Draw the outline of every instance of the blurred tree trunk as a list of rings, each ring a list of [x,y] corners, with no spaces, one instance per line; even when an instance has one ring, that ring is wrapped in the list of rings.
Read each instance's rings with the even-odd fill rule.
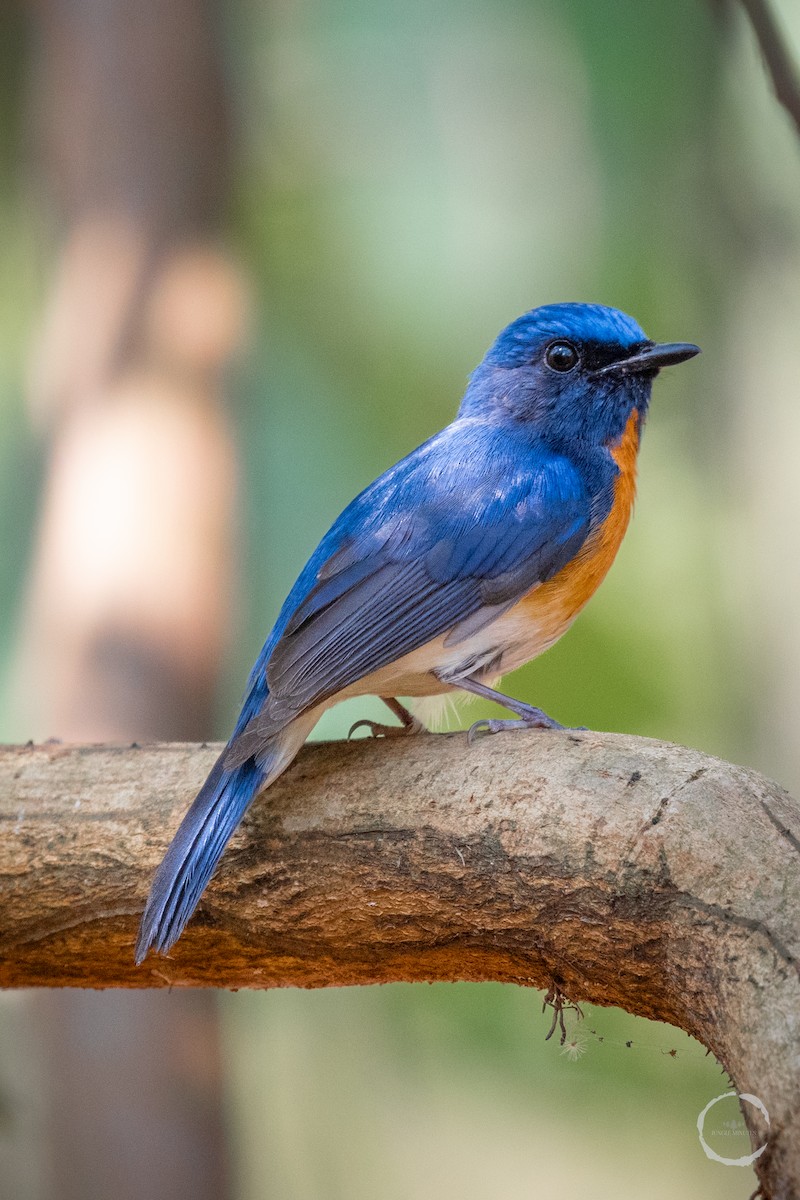
[[[222,370],[242,337],[246,300],[239,275],[217,242],[228,184],[228,131],[215,11],[203,0],[37,0],[31,5],[36,45],[31,99],[48,194],[59,235],[58,264],[34,358],[30,399],[50,442],[50,462],[27,602],[18,691],[33,734],[76,740],[207,738],[211,733],[214,691],[229,613],[235,461],[223,407]],[[160,1196],[216,1199],[228,1193],[214,994],[117,994],[45,993],[35,1004],[48,1098],[48,1174],[52,1200],[150,1200]]]

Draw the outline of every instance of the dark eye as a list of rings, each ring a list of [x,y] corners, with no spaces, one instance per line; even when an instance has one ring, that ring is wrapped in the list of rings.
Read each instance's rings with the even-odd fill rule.
[[[567,341],[555,341],[548,346],[545,355],[545,361],[548,367],[557,372],[564,373],[571,371],[578,365],[580,358],[577,350],[573,344]]]

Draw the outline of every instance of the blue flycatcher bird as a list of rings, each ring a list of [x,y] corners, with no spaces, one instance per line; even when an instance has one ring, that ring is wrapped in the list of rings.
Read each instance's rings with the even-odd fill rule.
[[[183,820],[155,876],[139,932],[135,959],[141,963],[151,947],[165,953],[180,936],[234,831],[253,799],[289,766],[323,711],[343,698],[372,694],[382,697],[401,724],[389,727],[366,721],[373,733],[410,732],[422,727],[396,697],[420,697],[461,690],[497,701],[516,718],[478,722],[473,728],[493,733],[514,726],[562,728],[542,711],[493,690],[500,677],[542,653],[563,634],[606,575],[626,531],[634,498],[637,454],[654,378],[662,367],[683,362],[700,352],[695,344],[653,344],[634,320],[615,309],[578,303],[540,307],[519,318],[502,331],[472,376],[454,421],[382,475],[351,502],[324,537],[294,585],[252,671],[242,710],[231,738]]]

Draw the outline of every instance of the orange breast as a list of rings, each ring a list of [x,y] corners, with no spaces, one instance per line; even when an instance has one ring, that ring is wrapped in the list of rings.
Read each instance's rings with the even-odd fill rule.
[[[594,593],[611,566],[628,526],[635,496],[637,455],[639,446],[639,414],[633,409],[620,442],[610,450],[620,472],[615,481],[613,505],[607,518],[583,546],[579,554],[551,580],[535,589],[511,611],[523,614],[538,625],[543,644],[539,653],[559,638]]]

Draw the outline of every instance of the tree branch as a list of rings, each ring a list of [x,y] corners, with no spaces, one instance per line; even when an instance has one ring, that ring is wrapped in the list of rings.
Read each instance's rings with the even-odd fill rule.
[[[800,806],[776,785],[751,772],[690,750],[641,739],[584,732],[503,736],[467,748],[463,735],[310,746],[245,819],[191,924],[169,959],[150,958],[139,970],[132,964],[135,930],[151,876],[183,811],[213,762],[215,748],[179,744],[139,748],[40,746],[0,751],[0,986],[146,987],[195,985],[241,987],[350,985],[402,980],[499,980],[540,987],[555,985],[571,999],[607,1004],[682,1027],[712,1050],[741,1090],[759,1095],[771,1117],[770,1129],[751,1124],[759,1115],[747,1105],[753,1138],[769,1147],[755,1164],[768,1197],[791,1196],[800,1185]]]
[[[775,19],[766,0],[740,0],[749,19],[759,45],[766,69],[771,79],[776,97],[791,119],[800,135],[800,80],[794,63]]]

